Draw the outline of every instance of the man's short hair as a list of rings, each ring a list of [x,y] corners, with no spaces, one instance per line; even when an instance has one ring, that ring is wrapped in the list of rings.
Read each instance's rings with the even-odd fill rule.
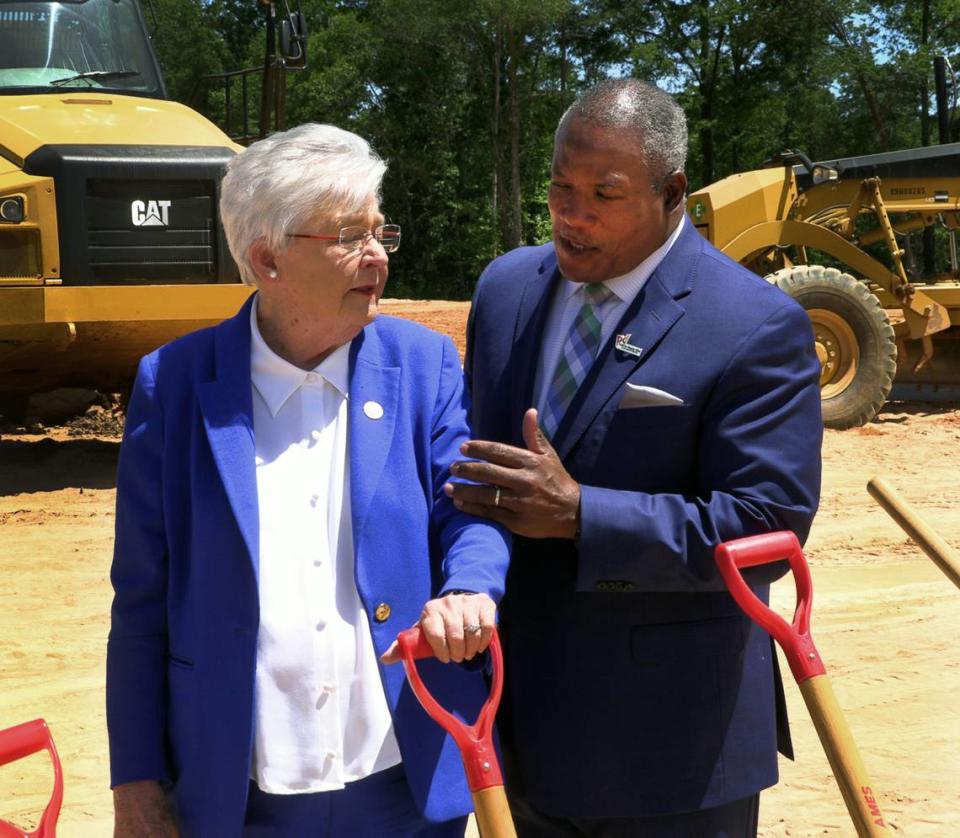
[[[645,161],[651,167],[657,188],[672,173],[685,170],[688,137],[685,113],[672,97],[654,85],[638,79],[607,79],[582,93],[563,115],[558,126],[557,135],[568,122],[574,119],[599,128],[631,131],[636,138]]]

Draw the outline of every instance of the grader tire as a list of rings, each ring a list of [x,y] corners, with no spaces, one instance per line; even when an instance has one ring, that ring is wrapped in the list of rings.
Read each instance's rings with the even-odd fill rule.
[[[777,271],[765,277],[801,304],[808,314],[813,327],[817,354],[821,364],[821,406],[825,427],[842,430],[863,425],[874,418],[889,396],[896,370],[897,351],[893,329],[877,298],[863,282],[834,268],[812,265],[802,265]]]

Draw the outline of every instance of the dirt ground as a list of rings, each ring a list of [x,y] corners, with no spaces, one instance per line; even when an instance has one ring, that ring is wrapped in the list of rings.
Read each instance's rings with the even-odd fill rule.
[[[960,815],[960,593],[865,492],[869,477],[883,474],[954,547],[960,546],[960,407],[902,403],[888,406],[872,424],[858,430],[825,434],[822,506],[806,549],[814,579],[813,636],[893,831],[908,836],[955,836]],[[59,833],[67,838],[111,835],[111,805],[104,714],[104,657],[111,594],[109,583],[118,438],[103,432],[110,424],[93,422],[78,436],[61,426],[41,434],[5,434],[0,441],[0,540],[3,570],[0,587],[0,729],[41,716],[50,724],[64,767],[66,789]],[[797,762],[781,761],[781,783],[762,798],[761,836],[853,835],[853,830],[799,692],[790,680],[787,685]],[[50,793],[51,775],[45,755],[40,754],[0,767],[0,816],[32,828]],[[461,340],[467,304],[396,302],[390,311],[425,321]],[[781,614],[792,614],[795,593],[789,576],[775,586],[774,601]]]

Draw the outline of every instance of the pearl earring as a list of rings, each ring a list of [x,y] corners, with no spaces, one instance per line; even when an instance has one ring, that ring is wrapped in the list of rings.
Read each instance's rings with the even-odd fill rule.
[[[269,271],[268,274],[269,278],[274,279],[278,278],[277,277],[277,272],[275,271]]]

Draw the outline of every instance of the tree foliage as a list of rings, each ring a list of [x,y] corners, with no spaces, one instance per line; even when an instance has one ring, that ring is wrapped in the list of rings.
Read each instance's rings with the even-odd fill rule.
[[[688,171],[692,188],[758,165],[775,153],[797,148],[817,160],[913,147],[938,141],[933,101],[933,57],[944,54],[960,72],[960,0],[649,0],[479,0],[464,4],[438,0],[302,0],[310,29],[308,68],[287,77],[287,122],[291,125],[307,121],[331,122],[364,135],[390,164],[384,187],[384,212],[404,228],[404,245],[390,266],[393,296],[467,298],[486,261],[509,248],[543,241],[550,235],[545,193],[556,121],[579,91],[606,77],[631,75],[651,80],[675,95],[687,113],[691,135]],[[155,41],[172,95],[186,101],[204,74],[258,65],[265,54],[262,7],[253,0],[153,0],[161,25]],[[224,93],[211,88],[192,102],[216,119],[224,118]],[[255,98],[260,83],[250,80]]]

